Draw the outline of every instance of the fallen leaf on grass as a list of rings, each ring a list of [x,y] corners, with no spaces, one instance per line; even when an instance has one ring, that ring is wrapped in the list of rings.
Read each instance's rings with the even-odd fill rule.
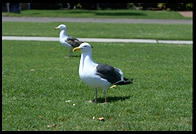
[[[48,128],[55,127],[58,125],[56,124],[50,124],[52,125],[47,125]]]
[[[64,102],[68,103],[72,101],[71,100],[67,100]]]
[[[98,119],[98,120],[103,121],[105,120],[103,119],[105,118],[101,117],[99,118]]]
[[[43,118],[40,114],[39,117],[40,119],[44,119]]]
[[[35,69],[30,69],[30,71],[35,71]]]

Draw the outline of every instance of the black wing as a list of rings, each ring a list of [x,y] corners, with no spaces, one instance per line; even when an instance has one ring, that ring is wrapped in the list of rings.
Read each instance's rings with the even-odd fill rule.
[[[98,64],[97,68],[97,72],[96,74],[100,76],[100,77],[105,79],[111,83],[112,84],[113,84],[121,80],[121,73],[120,75],[119,70],[111,66],[104,64]]]
[[[82,43],[84,42],[80,41],[76,38],[69,36],[66,41],[66,42],[72,46],[74,48],[80,46],[81,42]]]

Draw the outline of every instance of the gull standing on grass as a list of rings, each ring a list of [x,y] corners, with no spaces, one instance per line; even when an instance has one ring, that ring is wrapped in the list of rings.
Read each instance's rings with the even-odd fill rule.
[[[55,29],[59,29],[60,30],[59,41],[62,45],[69,48],[69,57],[71,57],[73,53],[73,51],[72,53],[73,48],[77,47],[82,43],[84,42],[80,41],[77,39],[68,35],[66,32],[67,28],[66,29],[66,25],[62,24],[58,25],[60,26],[55,27]]]
[[[132,79],[130,80],[126,78],[123,76],[123,72],[118,68],[116,68],[106,64],[99,64],[93,61],[92,56],[92,48],[90,44],[88,43],[82,43],[79,47],[75,47],[73,50],[74,52],[78,50],[80,50],[82,51],[79,68],[79,75],[82,81],[88,85],[88,86],[96,88],[95,89],[95,100],[92,101],[97,102],[97,88],[101,88],[104,89],[105,104],[107,102],[106,98],[106,94],[107,90],[109,87],[113,87],[117,85],[121,85],[130,84],[132,83]]]

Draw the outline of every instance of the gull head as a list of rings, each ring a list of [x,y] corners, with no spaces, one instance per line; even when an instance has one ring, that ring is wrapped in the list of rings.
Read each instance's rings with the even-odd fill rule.
[[[79,47],[75,47],[73,50],[73,52],[80,50],[82,51],[82,53],[88,52],[92,52],[92,46],[88,43],[85,42],[81,44],[80,45]]]
[[[66,25],[62,24],[58,25],[60,26],[55,27],[55,29],[65,30],[66,29]]]

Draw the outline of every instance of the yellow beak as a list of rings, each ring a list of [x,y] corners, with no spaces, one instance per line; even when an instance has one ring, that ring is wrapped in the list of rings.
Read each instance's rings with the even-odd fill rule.
[[[60,28],[56,27],[55,27],[56,30]]]
[[[73,50],[73,52],[80,50],[80,48],[79,47],[75,47]]]

